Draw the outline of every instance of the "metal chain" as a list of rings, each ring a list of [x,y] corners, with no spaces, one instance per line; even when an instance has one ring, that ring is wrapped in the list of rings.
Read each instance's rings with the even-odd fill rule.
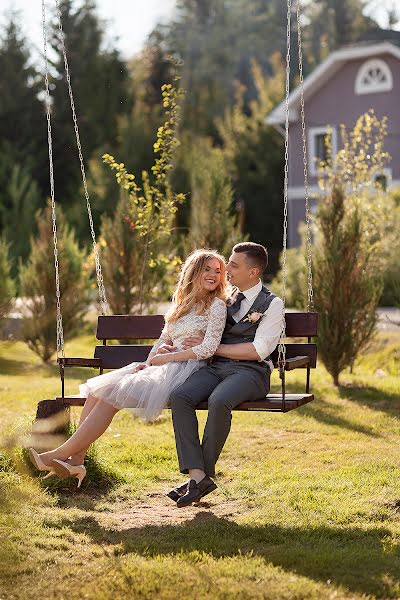
[[[289,104],[290,82],[290,60],[291,38],[291,22],[292,0],[287,0],[287,41],[286,64],[285,101],[285,140],[284,144],[285,150],[284,179],[284,207],[283,230],[282,272],[282,299],[283,303],[282,312],[282,329],[281,336],[278,347],[278,366],[281,372],[285,368],[286,356],[286,348],[283,342],[286,334],[285,312],[286,292],[286,267],[287,245],[288,209],[288,183],[289,161]]]
[[[56,215],[54,177],[52,136],[51,119],[51,105],[50,98],[49,75],[47,48],[46,19],[45,0],[42,0],[42,25],[45,67],[45,99],[47,126],[48,149],[49,159],[50,190],[52,214],[52,222],[54,253],[55,278],[56,288],[56,318],[57,340],[57,359],[65,357],[64,350],[64,338],[61,305],[60,283],[59,274],[58,249]]]
[[[65,44],[65,38],[62,25],[61,13],[59,6],[59,1],[55,0],[57,15],[59,29],[66,76],[75,134],[79,158],[85,197],[86,201],[88,215],[93,246],[100,303],[102,315],[109,314],[109,306],[107,301],[102,272],[94,228],[91,208],[84,163],[76,112],[71,83],[70,73]]]
[[[314,311],[313,290],[312,263],[312,247],[310,221],[309,192],[308,177],[308,168],[305,119],[304,100],[303,56],[302,51],[301,22],[300,5],[300,1],[297,0],[296,5],[297,28],[298,38],[298,50],[299,72],[300,90],[301,120],[303,159],[304,186],[305,192],[305,206],[306,228],[307,269],[307,312]]]

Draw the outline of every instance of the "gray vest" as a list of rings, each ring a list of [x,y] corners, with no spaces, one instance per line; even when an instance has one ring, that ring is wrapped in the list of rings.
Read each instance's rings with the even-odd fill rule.
[[[253,342],[261,319],[254,323],[247,320],[249,314],[254,312],[265,313],[272,301],[276,296],[263,286],[261,290],[255,299],[249,310],[238,323],[233,318],[231,307],[228,304],[227,313],[227,320],[221,341],[222,344],[232,344],[249,342]],[[249,363],[256,363],[260,366],[266,366],[269,356],[263,361],[239,361]]]

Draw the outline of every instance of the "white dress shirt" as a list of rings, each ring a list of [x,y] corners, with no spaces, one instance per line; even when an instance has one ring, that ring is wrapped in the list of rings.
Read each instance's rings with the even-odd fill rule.
[[[272,353],[278,344],[282,328],[282,319],[283,301],[278,297],[273,299],[268,308],[263,314],[258,325],[253,344],[261,362],[263,360]],[[237,323],[244,317],[251,307],[254,301],[262,288],[261,279],[255,286],[242,292],[245,297],[242,301],[239,310],[231,316]],[[272,371],[273,365],[272,361],[267,361]]]

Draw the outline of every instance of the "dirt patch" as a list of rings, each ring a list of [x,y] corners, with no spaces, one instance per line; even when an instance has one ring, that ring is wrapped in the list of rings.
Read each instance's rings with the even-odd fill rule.
[[[215,517],[234,518],[247,512],[249,509],[243,502],[235,500],[226,500],[222,494],[217,495],[208,501],[203,501],[197,504],[184,508],[177,508],[175,504],[165,496],[160,494],[145,495],[142,502],[136,502],[127,507],[126,503],[122,509],[107,514],[107,523],[117,530],[122,530],[147,526],[172,525],[184,525],[186,521],[200,520],[204,520]]]

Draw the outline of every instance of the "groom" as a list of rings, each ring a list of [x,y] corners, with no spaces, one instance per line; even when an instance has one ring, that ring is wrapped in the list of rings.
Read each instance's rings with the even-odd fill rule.
[[[184,507],[198,501],[217,487],[211,478],[215,476],[215,466],[230,431],[232,409],[243,402],[262,398],[269,392],[270,376],[273,366],[270,355],[276,347],[281,333],[283,302],[262,285],[261,277],[267,267],[268,255],[265,246],[250,242],[234,245],[227,267],[228,279],[238,289],[228,302],[227,319],[220,345],[210,363],[193,374],[178,388],[172,393],[170,400],[180,471],[189,474],[189,481],[169,492],[168,496],[176,502],[178,507]],[[208,399],[208,416],[201,444],[199,438],[196,405]],[[199,339],[187,339],[187,348],[196,345]]]

